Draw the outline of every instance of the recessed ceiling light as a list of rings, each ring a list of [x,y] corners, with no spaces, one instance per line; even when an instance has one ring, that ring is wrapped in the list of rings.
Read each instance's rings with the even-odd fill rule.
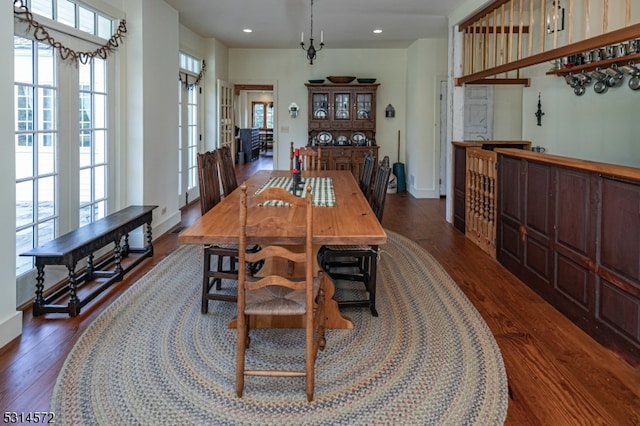
[[[253,31],[253,30],[249,28],[245,28],[244,30],[243,28],[243,32],[248,33],[252,33]]]
[[[383,32],[383,30],[379,28],[375,29],[373,31],[374,34],[379,34]]]

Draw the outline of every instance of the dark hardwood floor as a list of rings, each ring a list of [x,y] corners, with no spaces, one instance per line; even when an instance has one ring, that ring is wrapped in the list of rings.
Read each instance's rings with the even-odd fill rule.
[[[483,316],[493,333],[502,352],[511,389],[507,425],[563,425],[586,424],[611,425],[640,425],[640,368],[628,365],[613,352],[598,344],[467,239],[444,219],[445,200],[418,200],[406,194],[388,194],[383,224],[388,229],[415,240],[439,261]],[[58,315],[33,318],[30,308],[25,310],[22,335],[0,350],[0,408],[4,411],[24,412],[46,411],[57,375],[68,353],[84,330],[113,300],[177,247],[177,233],[167,233],[154,242],[154,257],[145,261],[122,281],[85,307],[76,319]],[[271,168],[271,159],[261,157],[260,161],[238,167],[239,182],[259,168]],[[187,226],[199,217],[199,205],[195,202],[182,211],[182,226]]]

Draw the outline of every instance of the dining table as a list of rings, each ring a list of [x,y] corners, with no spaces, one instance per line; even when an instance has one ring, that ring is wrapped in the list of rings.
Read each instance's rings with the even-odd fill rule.
[[[306,187],[311,184],[313,199],[313,243],[316,253],[324,245],[368,245],[379,246],[387,243],[386,233],[359,187],[351,171],[333,170],[321,170],[319,171],[302,171],[298,194],[302,196]],[[240,186],[179,234],[178,240],[180,244],[208,245],[213,244],[238,244],[239,234]],[[259,170],[240,185],[247,185],[247,194],[254,194],[267,186],[284,186],[291,189],[292,173],[287,170]],[[351,320],[342,314],[334,297],[335,289],[332,281],[328,280],[329,284],[325,291],[325,327],[330,328],[354,328]],[[263,207],[265,215],[282,214],[290,214],[280,206],[268,205]],[[275,237],[277,245],[290,243],[285,235]],[[304,217],[291,216],[290,220],[304,222]],[[321,272],[316,261],[316,272]]]

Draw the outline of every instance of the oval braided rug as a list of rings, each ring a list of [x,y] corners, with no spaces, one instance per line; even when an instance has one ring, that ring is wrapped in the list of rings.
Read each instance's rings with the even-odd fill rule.
[[[96,319],[79,339],[66,360],[56,382],[50,407],[58,423],[82,425],[95,424],[123,425],[136,424],[326,424],[396,424],[498,425],[504,423],[508,403],[506,375],[498,346],[483,319],[439,264],[421,247],[400,235],[387,231],[390,238],[379,263],[377,306],[380,316],[374,319],[365,308],[344,310],[356,326],[351,330],[326,330],[327,346],[317,355],[315,401],[307,403],[303,379],[247,377],[243,399],[235,396],[235,331],[226,327],[235,314],[235,304],[211,301],[208,315],[200,314],[201,269],[202,252],[200,247],[184,246],[166,258],[128,290]],[[253,330],[246,364],[253,367],[266,366],[275,361],[287,363],[294,367],[303,365],[302,330]]]

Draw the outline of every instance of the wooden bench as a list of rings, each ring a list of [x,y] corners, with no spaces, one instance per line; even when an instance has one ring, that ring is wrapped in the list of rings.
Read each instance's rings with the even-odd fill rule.
[[[87,225],[83,226],[22,254],[20,256],[34,256],[37,270],[35,298],[33,304],[33,315],[38,316],[47,313],[67,313],[71,316],[77,316],[82,307],[115,282],[122,280],[124,274],[136,266],[146,258],[153,256],[152,235],[151,231],[152,211],[158,206],[130,206]],[[68,270],[68,277],[63,286],[47,297],[43,297],[44,283],[44,265],[65,265]],[[129,245],[129,233],[146,223],[146,247],[133,249]],[[76,291],[81,284],[99,278],[107,278],[100,286],[81,299]],[[114,244],[113,253],[94,265],[94,252],[112,243]],[[121,261],[131,253],[140,253],[138,257],[123,268]],[[76,272],[76,265],[80,259],[87,257],[87,265],[80,273]],[[57,305],[53,303],[65,295],[69,296],[68,305]],[[114,265],[112,270],[103,270],[110,265]]]

